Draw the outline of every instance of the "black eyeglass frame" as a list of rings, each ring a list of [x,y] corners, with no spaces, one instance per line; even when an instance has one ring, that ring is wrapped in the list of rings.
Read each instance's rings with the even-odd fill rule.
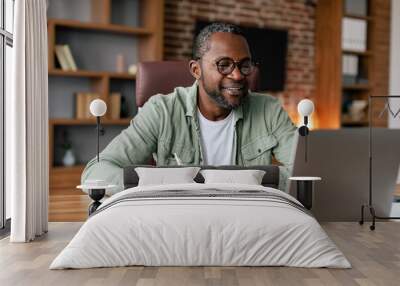
[[[212,62],[217,68],[218,72],[222,75],[226,76],[232,73],[235,69],[237,67],[242,75],[244,76],[248,76],[252,74],[257,66],[260,65],[256,62],[249,58],[246,58],[239,61],[235,61],[231,58],[227,57],[224,57]],[[222,66],[221,68],[220,62],[224,60],[229,60],[230,62],[230,68],[226,71],[222,71]],[[242,64],[246,62],[250,62],[250,72],[246,73],[245,74],[242,70]],[[201,59],[204,60],[204,58],[196,58],[197,61]]]

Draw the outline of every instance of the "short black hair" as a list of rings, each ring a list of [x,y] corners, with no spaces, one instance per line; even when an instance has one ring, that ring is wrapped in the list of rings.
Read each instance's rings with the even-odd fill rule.
[[[193,44],[192,55],[192,59],[198,60],[210,49],[209,40],[213,33],[224,32],[242,36],[246,39],[241,29],[237,26],[232,24],[219,22],[215,22],[203,28],[195,38]]]

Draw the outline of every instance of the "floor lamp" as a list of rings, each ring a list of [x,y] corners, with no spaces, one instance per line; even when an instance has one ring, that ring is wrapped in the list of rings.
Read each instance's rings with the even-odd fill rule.
[[[111,185],[107,184],[104,180],[100,179],[96,179],[92,180],[86,180],[83,185],[77,186],[77,188],[83,189],[87,189],[89,197],[93,200],[92,204],[90,205],[88,210],[89,216],[96,211],[101,204],[100,200],[104,197],[107,188],[115,187],[115,185]],[[90,113],[96,118],[97,132],[97,153],[96,151],[97,159],[97,163],[101,162],[100,161],[99,156],[99,147],[100,135],[103,135],[104,132],[101,126],[100,119],[103,115],[104,116],[107,110],[107,105],[102,99],[96,99],[91,102],[90,107]]]
[[[312,208],[314,192],[313,193],[314,186],[314,182],[322,179],[319,177],[306,177],[290,177],[289,180],[296,181],[297,185],[297,198],[306,208],[310,210]],[[298,111],[303,120],[303,125],[299,127],[298,131],[300,136],[304,137],[305,143],[305,162],[307,162],[307,152],[308,154],[307,138],[309,134],[309,127],[308,129],[309,118],[314,110],[314,105],[312,101],[308,99],[304,99],[299,102],[298,107]]]
[[[394,98],[399,98],[400,100],[400,95],[382,96],[371,96],[370,94],[369,99],[368,111],[369,115],[369,199],[368,204],[363,204],[361,207],[361,219],[358,224],[362,225],[364,222],[364,210],[366,207],[369,211],[372,217],[372,223],[370,226],[370,230],[375,230],[375,225],[376,219],[384,219],[382,220],[391,219],[400,219],[400,217],[388,217],[380,216],[376,215],[375,209],[373,205],[372,194],[372,162],[373,164],[372,155],[372,100],[376,98],[380,99],[384,98],[388,101],[385,107],[380,114],[380,117],[387,108],[390,115],[391,115],[395,118],[400,112],[399,110],[395,113],[390,109],[389,99]]]

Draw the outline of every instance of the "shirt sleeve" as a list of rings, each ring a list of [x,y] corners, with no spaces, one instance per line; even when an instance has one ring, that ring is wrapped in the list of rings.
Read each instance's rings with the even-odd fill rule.
[[[113,139],[100,154],[98,163],[96,157],[89,161],[82,174],[81,179],[82,184],[89,179],[99,179],[104,180],[108,183],[117,185],[118,186],[107,191],[106,195],[111,195],[123,190],[123,167],[136,164],[144,164],[148,163],[150,158],[157,148],[157,141],[159,132],[160,114],[155,101],[152,97],[143,107],[131,122],[129,127],[122,131],[121,134]]]
[[[288,192],[288,179],[291,175],[293,170],[294,158],[294,148],[295,136],[297,128],[293,123],[289,117],[287,113],[282,107],[279,101],[277,101],[277,106],[276,106],[274,115],[273,115],[271,124],[272,128],[272,133],[279,143],[273,148],[272,152],[274,156],[283,166],[279,166],[280,172],[279,189]]]

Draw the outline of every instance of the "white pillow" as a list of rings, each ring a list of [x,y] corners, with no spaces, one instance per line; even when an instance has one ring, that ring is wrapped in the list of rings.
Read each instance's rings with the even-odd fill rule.
[[[195,183],[194,179],[201,168],[197,167],[193,167],[171,168],[154,168],[138,167],[134,169],[137,173],[139,178],[138,186],[158,185],[171,184],[176,184]]]
[[[200,172],[204,178],[206,183],[231,183],[244,184],[257,185],[261,185],[264,176],[266,172],[261,170],[221,170],[208,169],[200,171]]]

